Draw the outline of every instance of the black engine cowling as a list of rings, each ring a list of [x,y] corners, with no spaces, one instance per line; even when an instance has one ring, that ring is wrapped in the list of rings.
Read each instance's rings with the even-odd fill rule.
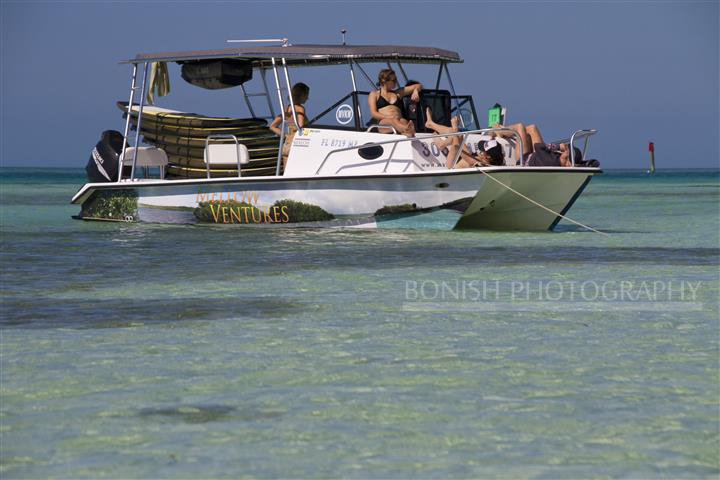
[[[86,167],[87,177],[90,183],[107,182],[115,182],[118,178],[118,172],[119,158],[123,143],[123,136],[120,132],[113,130],[107,130],[102,133],[100,140],[93,149]]]

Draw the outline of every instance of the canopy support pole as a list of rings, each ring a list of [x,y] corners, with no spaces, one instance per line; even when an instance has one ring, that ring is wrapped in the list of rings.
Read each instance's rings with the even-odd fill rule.
[[[444,67],[450,87],[453,96],[455,100],[457,111],[462,127],[465,128],[465,123],[462,115],[460,111],[460,106],[449,71],[446,62],[443,62],[442,66]]]
[[[440,85],[441,77],[445,63],[446,62],[441,62],[440,66],[439,66],[437,78],[436,82],[435,89],[438,90]]]
[[[128,141],[127,138],[130,128],[131,115],[134,98],[134,93],[136,89],[137,72],[138,68],[136,62],[133,66],[133,70],[131,82],[130,97],[129,99],[125,126],[123,138],[123,143],[119,159],[118,177],[117,180],[119,183],[122,179],[123,163],[126,149],[128,145]]]
[[[357,95],[357,88],[355,76],[353,66],[353,60],[349,59],[350,72],[353,90],[353,101],[356,111],[356,127],[359,131],[361,129],[362,121],[362,114],[359,102]]]
[[[134,174],[136,166],[138,153],[139,143],[141,132],[142,118],[145,96],[147,78],[148,68],[148,62],[144,62],[143,77],[140,100],[139,107],[137,127],[135,141],[135,148],[133,154],[133,160],[131,170],[130,181],[134,180]]]
[[[355,64],[367,80],[371,86],[371,90],[374,90],[378,88],[376,84],[366,72],[359,63],[356,62]]]
[[[256,117],[248,96],[245,89],[244,85],[240,85],[246,104],[252,117]]]
[[[296,129],[300,129],[297,117],[297,112],[295,111],[295,107],[289,75],[285,57],[283,57],[282,60],[283,67],[286,84],[289,94],[289,98],[290,104],[292,111],[293,118],[295,122]]]
[[[407,75],[401,63],[399,62],[397,62],[398,67],[404,79],[406,85],[408,81],[408,79]]]
[[[266,98],[267,100],[271,118],[275,117],[273,106],[271,101],[270,94],[267,84],[266,77],[266,69],[264,68],[260,68],[260,71],[263,84],[265,90]]]
[[[276,176],[280,176],[280,169],[282,161],[282,154],[284,142],[285,130],[285,110],[277,69],[276,60],[272,56],[271,60],[277,92],[280,108],[280,114],[282,121],[280,129],[281,131],[278,150],[278,157],[276,167]]]

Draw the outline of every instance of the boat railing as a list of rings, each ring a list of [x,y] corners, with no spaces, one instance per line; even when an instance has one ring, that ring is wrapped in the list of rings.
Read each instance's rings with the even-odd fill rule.
[[[570,148],[571,164],[574,168],[575,164],[575,157],[574,144],[575,140],[584,139],[584,143],[582,151],[582,158],[587,160],[587,151],[589,142],[589,138],[593,135],[597,133],[597,129],[585,129],[576,131],[571,135],[570,142]]]
[[[517,146],[519,146],[519,151],[523,152],[523,140],[517,131],[502,126],[501,128],[491,128],[430,135],[419,137],[402,138],[379,142],[375,142],[332,150],[328,152],[314,174],[318,176],[330,157],[339,153],[349,151],[385,145],[394,144],[384,166],[382,173],[386,173],[398,144],[405,142],[417,141],[418,139],[427,140],[432,140],[438,138],[461,137],[461,142],[452,162],[450,168],[454,168],[459,160],[464,146],[469,135],[476,134],[488,134],[500,132],[510,133],[517,138]]]
[[[597,129],[584,129],[573,132],[571,136],[567,138],[556,140],[550,143],[557,144],[567,143],[571,146],[570,150],[571,162],[572,167],[576,166],[575,161],[575,157],[574,144],[576,140],[584,139],[583,147],[581,151],[583,159],[587,159],[587,154],[589,142],[589,137],[597,133]]]
[[[392,130],[392,134],[397,134],[397,130],[391,125],[385,125],[373,124],[368,127],[365,131],[366,133],[370,133],[373,129],[377,131],[376,133],[381,133],[379,129],[390,129]]]

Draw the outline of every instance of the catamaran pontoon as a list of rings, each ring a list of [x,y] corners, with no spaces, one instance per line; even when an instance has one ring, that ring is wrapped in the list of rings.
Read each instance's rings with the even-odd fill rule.
[[[90,183],[85,184],[71,200],[83,206],[78,218],[87,219],[175,223],[293,224],[338,226],[347,225],[373,226],[389,217],[430,214],[442,209],[456,213],[455,228],[552,230],[599,169],[576,165],[571,147],[572,167],[532,167],[515,161],[514,149],[522,150],[522,138],[516,134],[504,142],[505,166],[455,169],[445,167],[458,161],[437,148],[433,140],[446,136],[423,131],[425,106],[431,106],[436,122],[448,125],[451,117],[458,115],[463,128],[457,133],[468,148],[501,129],[481,128],[471,96],[456,95],[447,64],[463,62],[457,53],[435,48],[398,46],[293,45],[278,45],[139,55],[125,62],[133,65],[129,104],[119,103],[126,117],[124,134],[106,131],[87,164]],[[418,132],[415,138],[378,132],[364,123],[362,98],[370,93],[357,88],[356,71],[375,87],[362,65],[372,62],[390,66],[392,61],[404,77],[404,62],[437,65],[435,89],[424,88],[414,119]],[[289,67],[316,67],[344,64],[349,72],[353,90],[312,120],[294,136],[285,170],[280,170],[283,139],[270,134],[266,119],[276,116],[272,98],[275,94],[281,112],[286,110],[284,90],[290,91]],[[166,73],[166,61],[183,64],[183,79],[206,88],[239,86],[252,118],[238,119],[207,117],[145,105],[146,92]],[[266,97],[269,116],[259,119],[251,101],[253,95]],[[587,156],[588,138],[595,130],[577,130],[568,139],[571,146],[584,139],[583,156]],[[265,91],[260,94],[247,93],[244,85],[256,72]],[[275,91],[271,94],[266,78],[268,71],[273,72]],[[450,90],[439,89],[444,75]],[[133,129],[137,132],[131,148],[128,139]],[[160,178],[149,177],[155,166]],[[140,135],[150,147],[140,147]],[[139,69],[143,71],[141,87],[138,83]],[[135,102],[135,91],[140,90],[139,102]]]

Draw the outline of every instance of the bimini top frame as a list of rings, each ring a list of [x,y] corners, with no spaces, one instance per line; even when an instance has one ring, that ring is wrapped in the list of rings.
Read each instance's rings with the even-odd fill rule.
[[[322,66],[330,64],[346,64],[351,60],[356,63],[375,62],[393,62],[430,64],[453,63],[462,63],[463,61],[457,52],[431,47],[381,45],[288,45],[282,46],[240,47],[211,50],[170,52],[164,53],[140,53],[133,59],[120,62],[138,64],[148,62],[176,62],[228,58],[240,58],[250,60],[254,68],[271,68],[271,58],[285,58],[288,66]]]
[[[270,93],[265,80],[265,70],[269,69],[273,70],[280,111],[285,111],[278,71],[278,58],[284,71],[285,89],[290,92],[291,84],[287,67],[341,65],[349,65],[354,95],[358,92],[353,68],[353,64],[385,62],[390,69],[390,62],[396,62],[406,81],[408,80],[401,63],[428,64],[439,65],[437,82],[439,86],[442,70],[446,73],[453,96],[457,96],[446,64],[463,62],[457,52],[431,47],[381,45],[289,45],[286,39],[282,39],[283,44],[279,46],[269,46],[230,48],[210,50],[136,54],[136,58],[120,62],[133,65],[128,113],[132,109],[136,90],[140,89],[140,98],[133,159],[129,181],[134,179],[147,80],[148,66],[155,62],[179,62],[228,58],[249,60],[263,75],[263,83],[272,115],[272,104],[270,100]],[[276,175],[279,175],[286,125],[285,115],[281,115],[282,119],[276,170]],[[128,141],[127,137],[130,130],[130,115],[127,115],[121,158],[121,166]],[[296,126],[298,122],[293,100],[290,94],[289,102]],[[141,88],[137,86],[138,68],[141,64],[143,67]],[[355,108],[361,121],[361,111],[356,97],[354,97]],[[123,169],[119,168],[118,182],[123,181]],[[253,112],[247,97],[243,87],[243,91],[249,109]],[[370,82],[372,82],[359,64],[358,67]],[[460,106],[456,98],[456,105],[459,111]],[[254,40],[236,42],[259,42]],[[462,127],[466,126],[461,116]]]

